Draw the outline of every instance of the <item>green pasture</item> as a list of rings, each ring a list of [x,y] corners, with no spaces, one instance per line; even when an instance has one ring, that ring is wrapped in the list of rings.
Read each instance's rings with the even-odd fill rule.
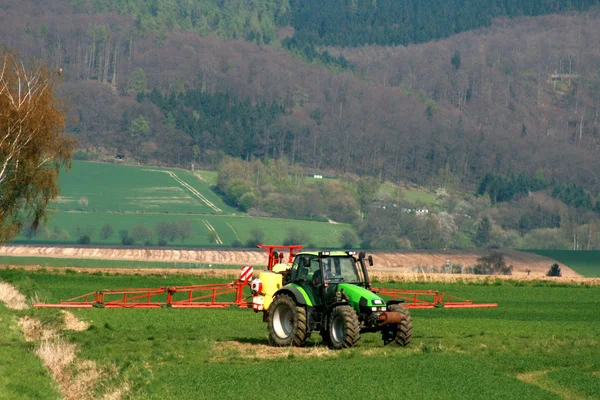
[[[450,309],[412,310],[415,337],[410,347],[383,346],[379,334],[365,334],[356,348],[335,352],[322,348],[318,333],[312,336],[304,355],[268,346],[266,326],[260,315],[244,309],[210,310],[180,310],[176,309],[134,310],[86,309],[71,311],[92,325],[86,332],[66,332],[66,338],[80,347],[80,357],[93,360],[102,365],[115,365],[121,377],[131,384],[131,398],[138,399],[180,398],[185,399],[244,398],[253,393],[265,399],[294,399],[308,397],[316,399],[351,398],[395,399],[399,398],[422,399],[442,398],[461,399],[594,399],[600,391],[600,288],[581,285],[492,281],[489,285],[465,284],[401,284],[404,289],[436,289],[481,302],[499,302],[499,309]],[[100,274],[56,274],[15,270],[0,270],[0,278],[13,283],[25,294],[53,302],[102,288],[145,287],[198,284],[212,282],[191,276],[104,276]],[[33,314],[47,321],[61,319],[57,310],[32,310]],[[22,379],[14,375],[7,380],[18,382]],[[260,356],[270,351],[272,359]]]
[[[423,189],[409,189],[405,187],[402,187],[401,190],[404,197],[408,202],[415,204],[422,204],[432,206],[436,204],[436,195]],[[387,182],[382,185],[380,190],[394,197],[398,189],[398,185],[390,182]]]
[[[309,238],[308,243],[301,243],[308,246],[337,248],[341,246],[341,232],[354,229],[348,224],[335,224],[298,220],[293,221],[282,219],[241,216],[226,216],[181,214],[133,214],[74,212],[55,212],[46,227],[51,230],[56,226],[67,231],[70,237],[68,241],[50,240],[41,235],[35,237],[31,240],[25,240],[22,235],[18,238],[20,242],[29,243],[74,243],[77,239],[77,228],[84,229],[92,228],[91,245],[97,244],[106,245],[121,245],[118,231],[125,230],[130,232],[137,225],[143,224],[154,231],[157,224],[162,221],[176,221],[180,219],[188,219],[192,222],[194,235],[183,242],[177,240],[168,244],[179,246],[207,246],[230,247],[235,240],[239,240],[243,243],[250,239],[252,230],[258,228],[264,232],[265,236],[264,242],[270,244],[282,244],[288,235],[292,226],[298,231],[307,233]],[[104,224],[109,224],[112,228],[114,233],[111,237],[105,240],[100,237],[100,230]],[[208,236],[210,232],[205,221],[213,227],[219,236],[223,243],[217,243]],[[158,240],[155,236],[152,241],[155,246]]]
[[[182,170],[151,167],[78,161],[74,161],[71,171],[60,171],[60,198],[50,206],[62,211],[82,211],[107,212],[186,213],[219,214],[230,214],[236,211],[227,206],[209,187],[190,172]],[[181,183],[168,174],[173,173],[179,178],[190,185],[222,211],[217,211],[211,208]],[[89,200],[86,207],[78,203],[83,196]]]
[[[561,250],[527,250],[527,251],[547,257],[558,261],[568,266],[580,274],[587,277],[600,277],[600,251],[583,251]]]
[[[5,307],[4,303],[0,301],[0,399],[4,400],[23,399],[59,399],[59,395],[55,388],[51,378],[34,352],[35,346],[31,343],[26,342],[18,326],[18,316],[12,311]]]
[[[218,172],[216,171],[204,170],[199,170],[194,172],[194,175],[198,176],[199,178],[205,182],[210,186],[216,186],[218,182]]]
[[[92,245],[121,245],[120,231],[127,230],[130,234],[135,226],[143,225],[155,232],[150,244],[155,245],[159,242],[155,229],[159,222],[175,222],[181,219],[190,219],[193,225],[193,236],[182,241],[178,240],[167,243],[173,246],[209,246],[230,247],[236,240],[245,243],[252,237],[251,231],[257,228],[262,229],[265,235],[264,243],[283,244],[291,228],[308,235],[307,245],[323,247],[341,247],[340,236],[344,230],[355,230],[349,225],[307,221],[250,217],[228,206],[210,188],[216,181],[217,173],[213,171],[197,171],[193,173],[182,170],[140,166],[74,161],[72,170],[60,172],[60,198],[49,206],[49,223],[35,237],[27,239],[23,234],[16,239],[23,243],[74,244],[83,235],[90,236]],[[105,239],[100,234],[102,227],[107,224],[113,229],[113,235]],[[221,211],[217,211],[196,195],[194,190]],[[220,240],[210,235],[212,231],[205,223],[213,227]],[[87,199],[87,204],[80,200]]]

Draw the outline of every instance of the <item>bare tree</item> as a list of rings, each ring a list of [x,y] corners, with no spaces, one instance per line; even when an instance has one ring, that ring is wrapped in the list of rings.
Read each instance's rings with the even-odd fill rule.
[[[65,126],[65,114],[62,109],[62,104],[56,98],[53,91],[56,75],[39,62],[28,68],[18,57],[11,53],[6,53],[0,57],[0,243],[17,235],[23,224],[22,208],[26,211],[25,216],[35,229],[45,218],[46,205],[58,195],[58,173],[63,166],[69,166],[74,147],[74,141],[60,134]]]

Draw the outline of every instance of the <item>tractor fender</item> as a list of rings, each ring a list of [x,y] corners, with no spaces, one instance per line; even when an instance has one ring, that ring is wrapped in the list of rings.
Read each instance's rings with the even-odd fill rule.
[[[280,295],[285,294],[289,296],[296,301],[297,304],[307,306],[313,306],[312,302],[304,290],[300,288],[290,285],[288,285],[277,291],[273,296],[274,298]]]

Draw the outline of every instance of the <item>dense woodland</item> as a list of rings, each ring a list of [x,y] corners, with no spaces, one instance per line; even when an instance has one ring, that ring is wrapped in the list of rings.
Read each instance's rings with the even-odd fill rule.
[[[536,229],[563,229],[562,246],[569,246],[579,225],[585,230],[591,218],[597,218],[600,162],[600,15],[596,9],[578,14],[598,1],[482,1],[459,5],[454,1],[291,1],[281,0],[227,1],[205,0],[183,1],[56,0],[36,1],[6,0],[0,7],[0,36],[4,46],[19,50],[23,56],[40,58],[64,73],[61,91],[70,105],[69,132],[80,142],[80,158],[110,160],[119,154],[127,161],[187,167],[192,163],[208,168],[218,168],[228,155],[248,162],[284,162],[290,170],[337,176],[348,174],[371,177],[378,181],[407,181],[452,193],[443,212],[451,214],[466,207],[478,222],[492,205],[490,232],[513,231],[522,237]],[[361,224],[369,224],[369,216],[386,212],[362,210],[359,197],[353,196],[354,218],[364,240],[397,243],[400,232],[383,232],[371,240]],[[313,218],[331,217],[334,207],[323,205],[317,214],[273,208],[268,212],[252,203],[257,212]],[[434,243],[413,236],[411,246],[472,245],[475,232],[472,225],[469,235]],[[487,207],[473,206],[481,200],[455,198],[476,191],[490,201]],[[245,192],[257,197],[270,193],[274,199],[283,192],[252,188]],[[433,231],[428,226],[413,231]]]

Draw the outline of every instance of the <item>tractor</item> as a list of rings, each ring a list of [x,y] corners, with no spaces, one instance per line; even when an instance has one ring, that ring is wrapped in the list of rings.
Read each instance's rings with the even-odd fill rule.
[[[161,308],[184,309],[224,309],[232,307],[252,309],[257,313],[262,312],[264,322],[268,323],[269,341],[276,346],[304,346],[313,332],[319,332],[324,342],[332,349],[350,348],[358,343],[362,333],[380,332],[385,345],[395,342],[401,346],[408,346],[412,339],[412,320],[408,309],[415,308],[421,309],[488,308],[498,307],[497,303],[478,303],[434,290],[409,290],[371,287],[367,266],[373,266],[373,258],[363,252],[343,251],[302,251],[302,245],[284,246],[257,245],[268,252],[268,269],[258,272],[258,278],[252,279],[255,269],[251,266],[243,266],[238,279],[230,283],[216,283],[186,286],[168,286],[153,288],[106,289],[88,293],[53,304],[38,303],[33,306],[40,308],[57,308],[156,309]],[[386,296],[387,302],[380,296]],[[249,286],[251,294],[247,295]]]
[[[367,265],[373,266],[372,256],[366,258],[364,252],[340,251],[321,251],[317,252],[300,252],[295,255],[292,263],[275,263],[271,270],[261,272],[258,279],[251,282],[254,295],[253,304],[254,311],[263,311],[263,320],[268,321],[269,341],[276,346],[304,346],[313,332],[319,332],[325,344],[334,349],[350,348],[358,344],[362,333],[373,332],[380,332],[385,345],[393,342],[406,347],[412,340],[412,322],[410,313],[399,300],[385,301],[371,290]]]

